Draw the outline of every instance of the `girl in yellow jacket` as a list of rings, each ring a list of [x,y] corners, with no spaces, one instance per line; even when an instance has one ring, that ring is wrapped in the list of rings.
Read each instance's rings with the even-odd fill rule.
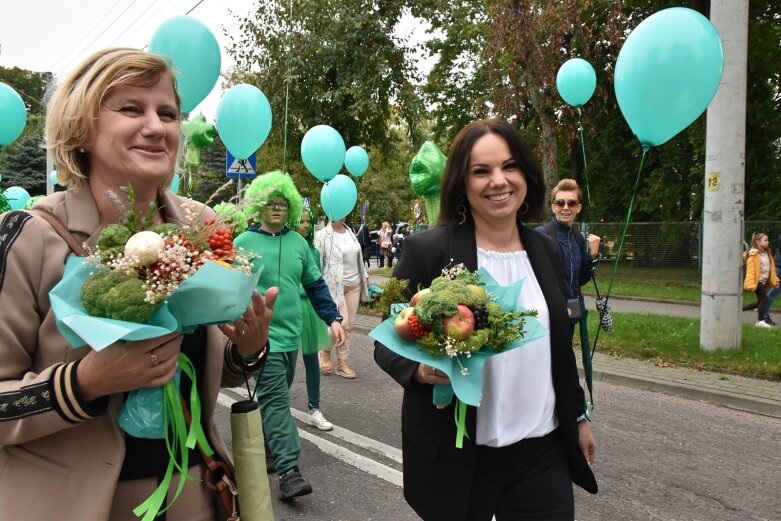
[[[754,326],[766,328],[773,326],[764,320],[769,313],[766,287],[773,288],[779,286],[779,280],[776,274],[774,260],[769,247],[769,239],[767,233],[755,232],[752,237],[752,248],[748,251],[746,261],[746,272],[743,286],[745,290],[754,291],[757,297],[757,302],[744,306],[742,310],[758,309],[758,320]]]

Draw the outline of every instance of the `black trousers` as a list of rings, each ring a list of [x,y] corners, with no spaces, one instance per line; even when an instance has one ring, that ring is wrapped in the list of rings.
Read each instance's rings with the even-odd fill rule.
[[[467,519],[471,521],[490,521],[494,515],[497,521],[574,521],[574,497],[570,473],[558,436],[555,431],[543,437],[527,439],[506,447],[498,448],[477,446],[476,465]]]
[[[762,321],[769,312],[768,305],[768,300],[766,290],[765,283],[759,282],[755,290],[755,294],[757,298],[757,302],[743,306],[743,311],[757,309],[758,311],[758,321]]]

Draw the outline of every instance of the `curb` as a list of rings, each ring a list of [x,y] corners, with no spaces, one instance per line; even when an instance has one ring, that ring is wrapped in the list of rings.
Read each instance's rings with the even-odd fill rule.
[[[625,374],[618,372],[594,371],[592,379],[596,382],[601,382],[643,390],[659,392],[705,403],[777,418],[781,418],[781,405],[775,402],[757,397],[724,392],[673,382],[644,378],[640,376]],[[578,370],[580,377],[584,378],[583,370],[579,365]]]

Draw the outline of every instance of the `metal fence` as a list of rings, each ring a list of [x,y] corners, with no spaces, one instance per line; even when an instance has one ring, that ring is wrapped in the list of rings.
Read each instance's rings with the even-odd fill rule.
[[[640,222],[629,224],[618,264],[646,268],[678,268],[692,271],[692,277],[698,279],[701,274],[702,254],[702,222]],[[614,261],[619,249],[624,223],[595,223],[587,225],[580,225],[583,230],[601,236],[600,253],[605,261]],[[769,236],[771,247],[775,250],[777,239],[781,233],[781,222],[746,222],[744,226],[746,246],[750,243],[752,233],[756,231],[766,232]]]

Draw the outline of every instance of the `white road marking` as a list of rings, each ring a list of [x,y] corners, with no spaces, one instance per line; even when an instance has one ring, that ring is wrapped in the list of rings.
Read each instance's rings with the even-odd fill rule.
[[[316,445],[321,451],[374,476],[400,487],[403,485],[402,472],[381,463],[375,460],[352,451],[326,439],[321,436],[329,435],[357,446],[374,452],[394,461],[401,463],[401,451],[395,448],[340,427],[334,426],[333,431],[315,433],[299,428],[298,430],[300,437]],[[237,400],[226,394],[220,393],[217,400],[219,404],[229,409]],[[308,419],[308,413],[291,408],[291,412],[297,420],[307,423]],[[242,396],[243,392],[242,388],[230,389]]]

